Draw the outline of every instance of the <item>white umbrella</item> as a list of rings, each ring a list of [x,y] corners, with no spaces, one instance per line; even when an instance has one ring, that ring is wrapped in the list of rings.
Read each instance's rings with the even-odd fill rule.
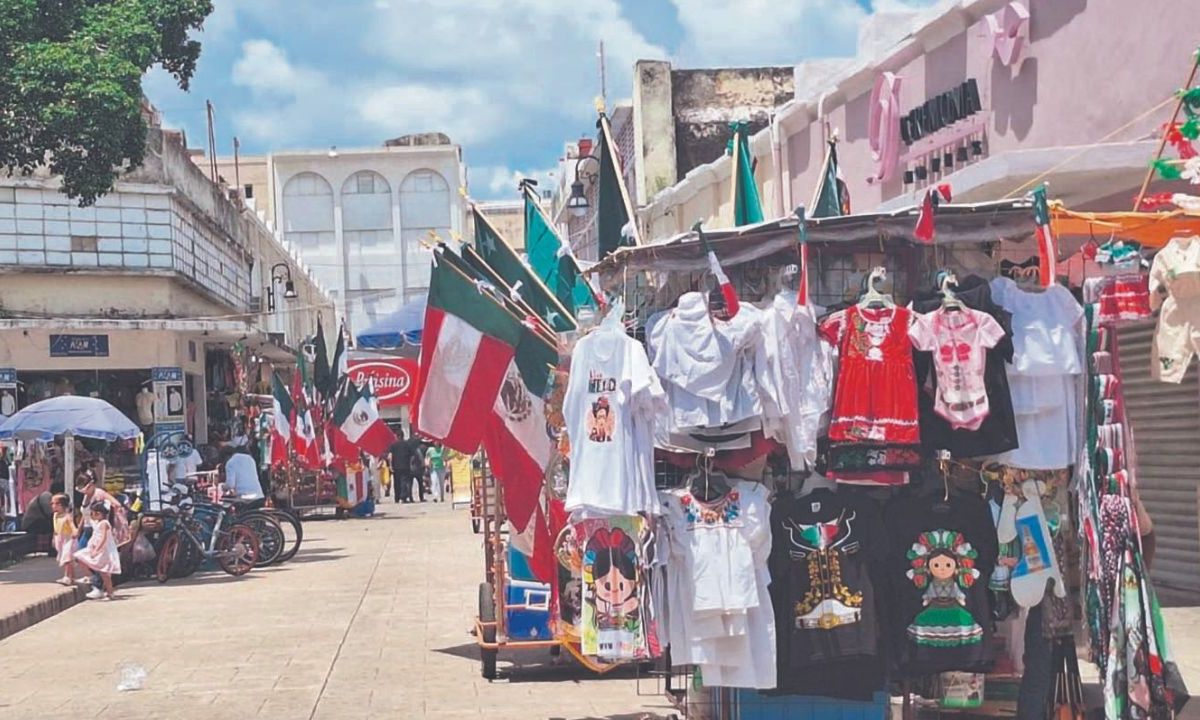
[[[89,397],[65,395],[34,403],[18,411],[0,424],[0,440],[9,439],[51,441],[56,435],[64,435],[64,483],[67,494],[73,493],[74,445],[71,441],[74,437],[87,437],[111,442],[120,439],[132,439],[141,434],[140,429],[122,413],[106,401]]]

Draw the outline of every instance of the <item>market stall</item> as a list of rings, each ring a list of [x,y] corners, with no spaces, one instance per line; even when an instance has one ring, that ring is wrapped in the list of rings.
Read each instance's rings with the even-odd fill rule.
[[[566,492],[547,477],[544,508],[559,500],[570,517],[560,531],[541,509],[561,565],[554,580],[554,632],[591,662],[636,662],[663,657],[667,668],[690,679],[679,708],[708,717],[811,710],[817,704],[884,717],[889,694],[902,696],[907,717],[956,711],[988,716],[1084,710],[1075,640],[1087,636],[1111,718],[1136,707],[1152,717],[1173,712],[1188,698],[1170,659],[1144,552],[1150,531],[1137,491],[1137,459],[1123,404],[1115,330],[1150,316],[1152,287],[1168,297],[1171,282],[1146,276],[1151,246],[1126,243],[1118,233],[1045,235],[1046,206],[1037,198],[937,209],[935,241],[913,238],[920,209],[822,219],[789,219],[617,250],[590,271],[609,301],[597,324],[564,339],[570,367],[561,402]]]

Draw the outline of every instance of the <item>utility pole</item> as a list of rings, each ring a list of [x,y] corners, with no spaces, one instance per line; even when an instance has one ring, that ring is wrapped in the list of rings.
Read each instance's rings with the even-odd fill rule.
[[[210,174],[210,180],[215,183],[218,177],[217,168],[215,131],[215,112],[211,100],[206,100],[207,131],[208,133],[208,146],[207,151],[209,156]]]
[[[234,161],[235,187],[239,196],[244,202],[243,187],[240,181],[240,142],[236,135],[233,139]]]

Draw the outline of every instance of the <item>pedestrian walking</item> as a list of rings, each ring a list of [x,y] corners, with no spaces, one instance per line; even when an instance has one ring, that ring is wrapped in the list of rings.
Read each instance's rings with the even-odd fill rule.
[[[413,476],[411,468],[411,458],[412,450],[402,430],[397,430],[397,439],[389,448],[393,490],[396,503],[412,503],[412,488]]]
[[[82,565],[93,572],[93,589],[85,596],[89,599],[114,599],[112,575],[121,573],[121,564],[113,528],[110,522],[111,511],[106,502],[98,500],[89,507],[92,524],[92,532],[87,546],[75,553],[75,559]]]
[[[441,445],[436,443],[429,446],[425,458],[433,501],[441,503],[444,499],[445,463],[444,451]]]

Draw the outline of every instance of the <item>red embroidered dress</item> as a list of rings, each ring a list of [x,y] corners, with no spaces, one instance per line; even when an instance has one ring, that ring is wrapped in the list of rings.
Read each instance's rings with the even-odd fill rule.
[[[838,372],[829,434],[831,469],[849,471],[911,468],[920,465],[919,443],[920,439],[916,380],[908,331],[912,316],[908,309],[900,307],[873,309],[854,306],[829,316],[821,325],[822,334],[839,349]]]

